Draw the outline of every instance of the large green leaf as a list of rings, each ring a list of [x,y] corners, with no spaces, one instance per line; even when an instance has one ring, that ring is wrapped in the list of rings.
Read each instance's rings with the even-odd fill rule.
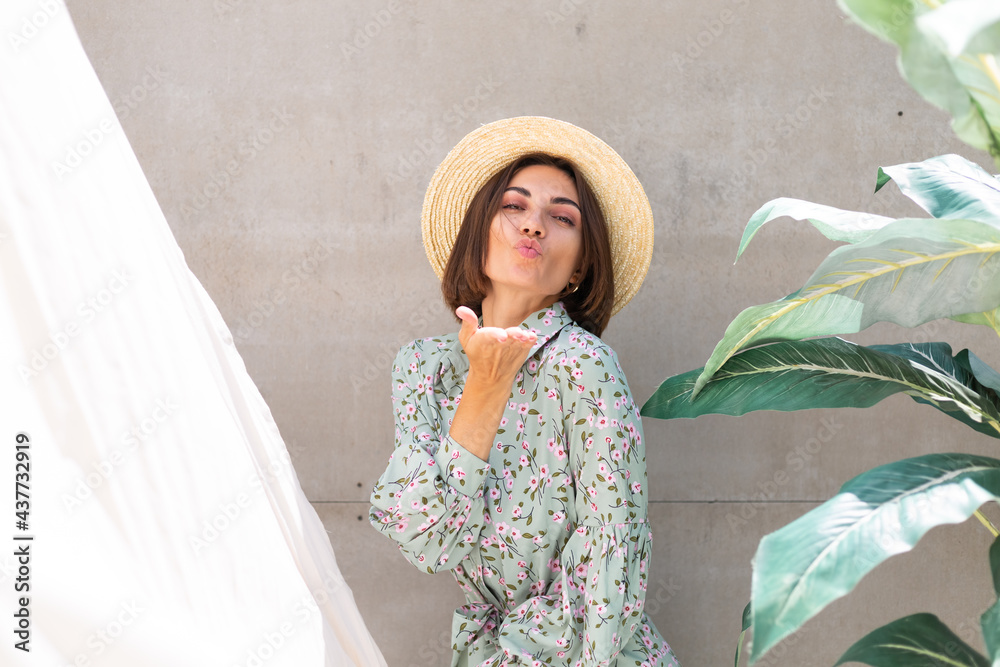
[[[890,180],[894,181],[902,193],[936,218],[953,218],[974,220],[1000,226],[1000,181],[975,164],[957,155],[947,154],[916,163],[908,163],[879,168],[876,191]]]
[[[996,667],[1000,664],[1000,599],[981,616],[981,625],[983,632],[984,641],[991,664]],[[1000,538],[997,538],[991,546],[989,556],[995,593],[1000,597]]]
[[[752,624],[754,629],[751,662],[757,659],[829,604],[851,591],[862,577],[887,558],[910,550],[925,533],[938,525],[959,523],[970,517],[984,502],[1000,500],[1000,460],[958,453],[927,455],[873,468],[846,483],[834,498],[761,540],[755,557],[752,584]]]
[[[814,336],[855,333],[877,322],[886,321],[912,328],[931,320],[967,313],[981,312],[1000,307],[1000,280],[981,280],[982,275],[992,276],[1000,267],[1000,229],[981,222],[962,220],[901,219],[884,227],[862,242],[838,248],[831,252],[801,289],[782,300],[749,308],[740,313],[729,326],[707,362],[693,389],[695,396],[726,360],[739,350],[773,340],[792,340]]]
[[[763,225],[775,219],[786,216],[799,220],[807,220],[829,239],[853,243],[865,239],[877,230],[894,221],[893,218],[867,213],[845,210],[792,198],[778,198],[765,204],[753,214],[746,226],[737,254],[738,260],[751,240]]]
[[[989,667],[989,662],[961,639],[933,614],[922,613],[901,618],[870,633],[850,647],[841,657],[835,665],[851,662],[861,663],[877,667]]]
[[[869,407],[896,393],[906,393],[919,402],[929,404],[977,430],[993,437],[1000,437],[1000,400],[994,390],[978,382],[972,371],[955,360],[948,345],[943,343],[907,344],[866,348],[838,338],[824,338],[815,340],[778,342],[746,350],[732,357],[712,378],[695,400],[691,398],[700,369],[666,379],[641,408],[641,416],[666,419],[693,418],[707,414],[739,415],[758,410],[790,411],[815,408]]]
[[[872,345],[871,350],[904,358],[911,362],[916,369],[925,371],[928,380],[939,384],[941,388],[937,393],[933,387],[924,392],[906,392],[918,402],[928,404],[982,433],[995,437],[1000,433],[1000,397],[993,385],[1000,375],[968,350],[964,350],[953,358],[950,346],[944,343],[916,344]],[[979,381],[981,375],[986,382]]]
[[[950,54],[949,45],[961,42],[961,38],[953,36],[955,21],[948,6],[956,3],[904,0],[837,0],[842,9],[857,22],[872,33],[899,46],[900,50],[898,62],[901,73],[919,94],[936,106],[949,112],[953,117],[952,128],[961,139],[973,146],[989,151],[995,159],[1000,159],[1000,141],[995,130],[1000,126],[1000,79],[997,68],[998,41],[991,30],[982,30],[966,41],[966,50],[959,54]]]

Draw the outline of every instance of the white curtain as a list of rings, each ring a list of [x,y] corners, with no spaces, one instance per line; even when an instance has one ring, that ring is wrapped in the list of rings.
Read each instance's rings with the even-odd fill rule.
[[[385,664],[338,569],[327,534],[302,491],[271,413],[248,374],[220,313],[188,268],[78,39],[65,6],[56,0],[6,0],[0,9],[0,617],[0,665],[308,667]]]

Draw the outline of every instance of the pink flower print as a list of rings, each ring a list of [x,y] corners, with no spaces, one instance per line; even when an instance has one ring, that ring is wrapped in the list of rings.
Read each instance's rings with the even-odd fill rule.
[[[549,472],[549,468],[546,464],[542,464],[539,468],[539,474],[542,476],[546,476]]]
[[[524,403],[519,405],[518,409],[518,413],[522,415],[526,414],[527,413],[529,408],[529,404],[528,403]]]
[[[454,466],[453,473],[456,479],[462,479],[467,475],[462,468],[458,466]]]
[[[456,459],[460,457],[460,453],[457,449],[452,452],[451,459]]]
[[[524,581],[527,577],[528,576],[526,572],[522,571],[516,575],[518,580],[520,581]]]
[[[582,384],[580,384],[576,386],[576,387],[578,394],[580,394],[584,393],[585,388],[584,387]]]
[[[522,511],[520,506],[516,506],[512,508],[511,513],[514,518],[520,518]]]
[[[571,373],[572,377],[576,380],[579,380],[584,374],[584,373],[581,369],[577,368],[578,369],[574,369]]]
[[[575,573],[578,578],[582,579],[586,576],[587,570],[586,566],[584,564],[580,564],[575,568]]]
[[[529,458],[525,455],[521,455],[518,460],[521,466],[524,467],[528,466],[529,462]]]
[[[555,453],[558,459],[560,460],[564,459],[566,455],[563,447],[559,447],[556,451]]]
[[[596,497],[596,496],[598,492],[596,486],[592,486],[587,489],[588,496],[589,495],[592,497]]]
[[[606,464],[602,461],[599,465],[598,467],[599,471],[602,475],[606,475],[608,472],[608,468]]]
[[[547,317],[548,318],[543,319],[543,323],[545,326],[549,326],[550,325],[552,321],[551,319]]]
[[[608,419],[605,417],[599,417],[596,424],[598,429],[603,429],[607,428],[608,424]]]
[[[538,485],[539,480],[536,476],[532,476],[529,480],[529,485],[532,490],[536,489]]]
[[[506,417],[503,417],[500,422],[500,425],[501,427],[506,425],[508,421]]]
[[[620,461],[622,458],[622,453],[618,450],[616,449],[611,452],[611,456],[612,460],[616,461]]]
[[[597,408],[601,411],[603,412],[606,408],[606,404],[604,400],[602,399],[598,399],[596,403]]]
[[[515,540],[519,539],[521,535],[520,531],[519,530],[515,528],[511,528],[510,531],[510,537]]]
[[[598,615],[602,615],[606,614],[607,610],[607,606],[602,604],[597,604],[595,608],[595,610]]]
[[[410,368],[411,372],[416,372],[418,368],[417,364],[412,362],[409,365],[409,370]]]
[[[543,540],[541,535],[537,535],[532,538],[532,542],[536,545],[541,544]]]
[[[647,635],[648,636],[643,636],[642,640],[644,644],[646,647],[651,649],[653,645],[653,642],[651,638]]]
[[[537,369],[538,365],[536,361],[535,360],[531,360],[528,365],[529,370],[533,372]]]
[[[544,588],[544,581],[538,580],[533,583],[530,587],[530,592],[535,595],[540,595]]]
[[[616,481],[615,475],[612,473],[607,476],[607,482],[610,484],[614,484]]]
[[[415,406],[412,404],[408,405],[407,404],[406,410],[409,415],[411,415],[415,414],[416,410]]]
[[[556,440],[553,438],[549,438],[547,442],[547,447],[549,451],[553,451],[556,447]]]
[[[500,498],[501,494],[500,490],[497,488],[492,488],[489,493],[491,498],[495,500]]]
[[[450,403],[449,399],[445,397],[446,398],[441,399],[440,404],[445,407],[450,405]]]
[[[520,420],[518,420],[516,429],[519,433],[524,431],[524,423]]]
[[[552,516],[552,520],[556,523],[560,524],[564,521],[565,517],[564,513],[560,511],[555,511]]]
[[[548,310],[547,310],[545,314],[549,317],[554,317],[556,314],[554,310],[550,309]]]
[[[501,535],[506,534],[509,528],[508,524],[502,522],[496,525],[496,532]]]
[[[424,554],[420,554],[417,559],[418,561],[418,562],[422,563],[425,562],[425,558]]]
[[[640,493],[642,488],[640,482],[633,482],[631,486],[633,492],[636,493]]]
[[[405,384],[401,382],[402,383],[397,384],[397,390],[403,390],[406,385]]]

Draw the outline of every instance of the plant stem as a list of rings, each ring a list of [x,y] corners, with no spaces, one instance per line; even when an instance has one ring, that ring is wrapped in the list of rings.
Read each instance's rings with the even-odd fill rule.
[[[1000,537],[1000,532],[985,515],[982,514],[980,510],[976,510],[974,514],[979,521],[991,532],[994,537]]]

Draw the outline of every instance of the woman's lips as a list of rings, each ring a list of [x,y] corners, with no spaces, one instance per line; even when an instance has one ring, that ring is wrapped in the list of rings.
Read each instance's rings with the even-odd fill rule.
[[[537,257],[541,255],[541,248],[539,242],[533,239],[523,238],[515,244],[515,248],[523,258],[530,259]]]

